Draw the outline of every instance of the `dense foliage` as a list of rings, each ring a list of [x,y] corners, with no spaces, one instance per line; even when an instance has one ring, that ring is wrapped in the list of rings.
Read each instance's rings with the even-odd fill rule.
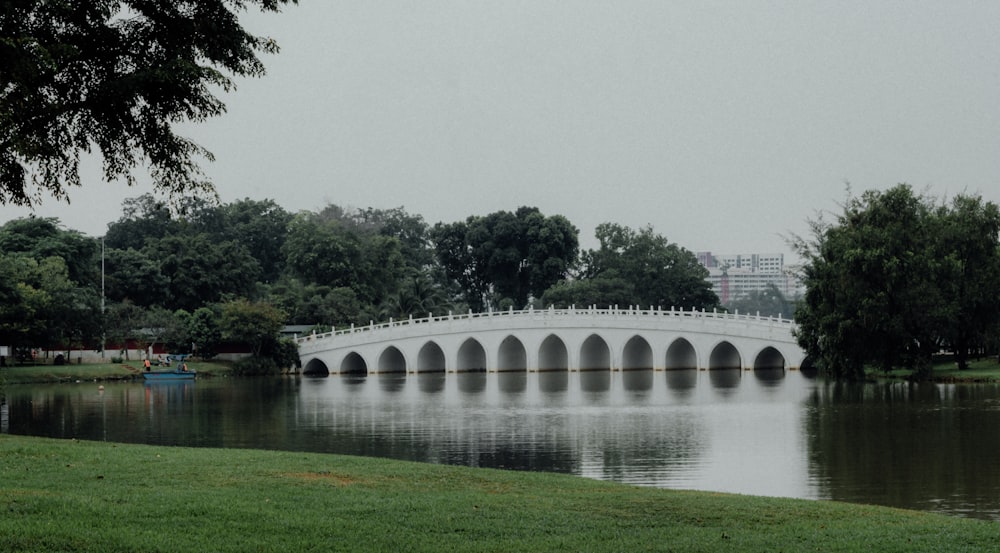
[[[212,91],[233,89],[232,76],[258,76],[265,70],[257,55],[278,50],[273,40],[248,34],[239,23],[237,14],[252,4],[265,11],[276,11],[291,0],[227,0],[171,1],[103,0],[73,1],[19,0],[0,3],[0,136],[0,203],[31,205],[45,193],[57,198],[66,196],[65,186],[80,186],[79,159],[95,147],[100,151],[105,178],[133,181],[132,169],[148,163],[155,187],[167,193],[182,193],[209,189],[194,159],[199,155],[211,159],[211,154],[195,143],[174,133],[175,123],[201,120],[221,114],[226,108]]]
[[[448,224],[437,224],[431,234],[438,259],[447,276],[457,282],[462,290],[462,298],[473,310],[480,311],[489,308],[525,307],[530,299],[540,297],[547,288],[566,276],[578,253],[578,230],[563,216],[546,217],[536,208],[521,207],[515,213],[499,211],[485,216],[471,216],[467,220]]]
[[[109,225],[102,240],[61,228],[56,219],[13,219],[0,229],[0,344],[36,347],[116,347],[127,342],[143,348],[159,344],[174,352],[211,358],[227,344],[241,344],[256,357],[289,364],[294,352],[277,337],[284,325],[297,325],[304,331],[461,311],[584,303],[582,290],[602,290],[586,299],[595,304],[645,304],[690,308],[716,306],[716,299],[693,255],[646,228],[637,232],[618,225],[602,225],[598,232],[602,248],[579,255],[578,230],[563,215],[546,216],[533,206],[472,217],[456,223],[430,225],[401,208],[349,210],[331,204],[316,212],[289,213],[272,201],[242,200],[219,206],[191,197],[165,205],[149,194],[123,201],[123,216]],[[274,365],[262,361],[244,363],[245,372],[268,372]]]
[[[814,220],[811,239],[800,239],[796,246],[806,262],[804,268],[805,298],[796,313],[798,342],[825,370],[837,377],[861,379],[868,364],[885,370],[904,366],[925,375],[930,369],[932,355],[945,348],[955,352],[960,368],[964,368],[969,354],[993,347],[1000,328],[1000,213],[996,205],[962,194],[948,204],[938,204],[926,197],[914,194],[909,186],[900,185],[884,192],[870,191],[849,200],[833,225]]]
[[[622,307],[632,305],[663,308],[698,308],[711,309],[718,306],[718,300],[707,280],[708,272],[691,252],[667,241],[665,237],[657,234],[648,226],[636,231],[618,224],[606,223],[598,226],[595,232],[601,247],[583,252],[580,269],[576,279],[565,281],[545,292],[542,303],[563,306],[601,306],[618,305]]]

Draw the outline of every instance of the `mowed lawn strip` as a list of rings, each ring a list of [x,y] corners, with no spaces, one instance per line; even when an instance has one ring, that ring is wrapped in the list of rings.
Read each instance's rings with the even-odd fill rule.
[[[996,551],[1000,544],[1000,524],[903,510],[825,502],[642,488],[563,475],[454,467],[349,456],[252,450],[176,448],[0,435],[0,551],[432,551],[509,552],[596,551]]]
[[[0,368],[0,381],[9,384],[33,384],[84,381],[101,381],[135,379],[140,379],[143,366],[141,361],[133,360],[128,362],[118,363],[72,364],[60,365],[29,365]],[[189,369],[196,371],[203,377],[225,375],[231,372],[231,365],[223,362],[203,362],[193,361],[188,363]],[[171,370],[177,367],[176,362],[172,367],[154,366],[151,370]]]

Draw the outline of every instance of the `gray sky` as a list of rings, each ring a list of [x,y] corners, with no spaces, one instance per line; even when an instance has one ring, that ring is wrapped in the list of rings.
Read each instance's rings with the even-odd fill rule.
[[[806,220],[822,210],[837,210],[848,181],[856,192],[906,182],[937,197],[969,192],[1000,202],[1000,2],[616,1],[496,1],[344,2],[306,0],[278,15],[246,14],[248,28],[278,40],[283,52],[266,58],[267,77],[240,82],[238,90],[223,96],[230,112],[206,123],[184,126],[183,133],[215,153],[217,161],[202,164],[224,201],[272,198],[288,210],[319,210],[329,202],[349,207],[402,207],[432,223],[528,205],[568,217],[580,230],[584,247],[594,247],[593,228],[606,220],[636,227],[650,224],[669,240],[696,252],[789,251],[781,235],[806,232]],[[72,192],[70,206],[49,199],[36,213],[60,218],[66,226],[96,236],[121,215],[121,200],[148,190],[100,182],[100,174],[91,167],[87,185]],[[29,214],[25,208],[0,207],[0,221]]]

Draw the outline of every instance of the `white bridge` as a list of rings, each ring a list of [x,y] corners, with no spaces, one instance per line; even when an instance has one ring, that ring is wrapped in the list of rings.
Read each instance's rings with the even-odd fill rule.
[[[344,329],[296,338],[304,373],[363,374],[388,373],[542,371],[717,369],[798,369],[805,361],[805,353],[797,344],[792,334],[794,322],[786,319],[714,312],[631,308],[623,309],[559,309],[487,312],[403,320]]]

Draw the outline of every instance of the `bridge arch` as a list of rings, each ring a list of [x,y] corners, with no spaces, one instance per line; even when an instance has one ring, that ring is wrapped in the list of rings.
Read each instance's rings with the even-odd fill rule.
[[[516,337],[512,335],[507,335],[500,344],[498,350],[498,357],[496,370],[501,372],[516,371],[527,371],[527,350],[521,341]]]
[[[642,337],[637,335],[629,339],[624,346],[622,354],[622,370],[653,369],[654,365],[653,358],[653,351],[648,341]]]
[[[786,369],[786,358],[775,348],[771,346],[766,346],[755,357],[753,364],[753,369]]]
[[[693,345],[686,339],[681,337],[676,339],[671,343],[666,352],[665,369],[669,370],[678,369],[696,369],[698,366],[698,355]]]
[[[441,347],[435,341],[429,341],[422,346],[418,353],[416,371],[417,373],[432,372],[445,372],[447,368],[446,365],[446,357]]]
[[[314,358],[307,363],[303,368],[303,375],[322,376],[326,376],[330,374],[329,368],[327,366],[323,361]]]
[[[736,347],[728,341],[725,340],[720,342],[713,348],[709,357],[709,369],[742,369],[742,359],[740,354]]]
[[[580,350],[579,370],[583,371],[596,370],[611,370],[611,351],[606,341],[600,336],[596,334],[592,334],[583,341]]]
[[[479,341],[470,337],[464,341],[457,351],[456,372],[485,372],[487,368],[486,355],[485,349]]]
[[[568,370],[569,366],[568,350],[563,340],[553,334],[549,334],[541,343],[539,347],[538,358],[538,371],[555,371]]]
[[[382,373],[406,373],[406,361],[402,352],[396,346],[389,346],[383,350],[378,359],[377,366],[377,372]]]
[[[339,374],[367,375],[369,371],[367,363],[361,355],[353,351],[347,354],[341,363]]]

